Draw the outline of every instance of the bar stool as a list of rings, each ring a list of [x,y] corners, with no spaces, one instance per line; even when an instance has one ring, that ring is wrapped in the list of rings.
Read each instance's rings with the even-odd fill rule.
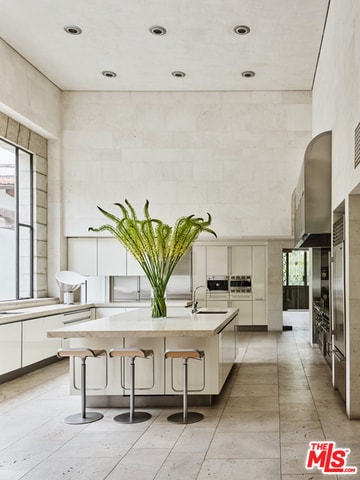
[[[100,420],[104,416],[98,412],[86,412],[86,358],[91,357],[96,358],[107,354],[105,350],[93,350],[89,348],[68,348],[66,349],[59,349],[56,355],[60,358],[69,357],[77,357],[81,358],[81,413],[70,415],[64,419],[65,423],[70,424],[85,424],[94,422]]]
[[[165,350],[165,359],[169,358],[173,359],[175,358],[179,358],[183,359],[183,411],[171,415],[167,417],[167,420],[174,423],[186,424],[195,423],[201,421],[204,417],[201,413],[195,412],[188,412],[188,360],[191,359],[201,360],[204,356],[204,351],[200,351],[195,349],[174,349],[170,350]]]
[[[145,412],[139,411],[135,411],[135,406],[134,408],[135,400],[134,402],[135,396],[134,392],[135,390],[135,358],[147,358],[153,355],[153,350],[146,350],[135,348],[117,348],[109,350],[109,357],[130,357],[130,411],[118,415],[113,418],[115,421],[126,424],[139,423],[143,422],[151,418],[151,414]]]

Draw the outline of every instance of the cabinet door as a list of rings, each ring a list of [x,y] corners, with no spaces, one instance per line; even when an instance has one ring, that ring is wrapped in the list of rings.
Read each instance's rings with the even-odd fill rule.
[[[206,300],[206,307],[209,308],[222,308],[227,309],[228,307],[228,303],[229,303],[227,299],[217,299],[219,300],[209,298],[209,295]],[[202,306],[200,302],[199,303],[199,307]]]
[[[17,369],[21,368],[21,322],[0,325],[0,375],[10,372]]]
[[[234,300],[230,302],[232,308],[237,308],[239,309],[239,313],[237,319],[237,325],[252,325],[252,306],[253,302],[251,300],[235,301]]]
[[[228,246],[221,246],[206,246],[206,263],[207,267],[206,270],[207,276],[224,276],[228,275]]]
[[[207,284],[206,279],[206,246],[198,246],[194,245],[192,249],[192,286],[193,290],[197,287],[202,285],[206,287]],[[206,297],[206,288],[202,288],[204,289],[199,289],[196,295],[198,300],[204,300]]]
[[[231,275],[252,275],[252,247],[247,245],[243,246],[231,246]]]
[[[23,342],[22,355],[23,353],[22,367],[26,366],[56,355],[58,349],[61,348],[61,338],[47,338],[47,331],[63,327],[63,314],[23,321]]]
[[[145,338],[139,337],[124,337],[124,348],[140,348],[154,351],[154,355],[145,359],[141,358],[137,358],[135,362],[135,394],[139,395],[154,394],[164,394],[164,338],[149,337]],[[120,359],[113,358],[111,361],[115,364],[117,360],[121,363],[121,383],[125,388],[124,393],[129,395],[130,377],[130,358],[125,358],[120,362]]]
[[[102,276],[122,275],[126,275],[126,250],[119,241],[115,238],[98,238],[97,253],[97,275]]]
[[[68,270],[79,273],[83,275],[96,276],[97,274],[97,238],[89,238],[75,237],[73,238],[68,238]]]
[[[145,275],[144,271],[143,270],[138,262],[130,252],[127,252],[127,275],[130,276],[141,276]]]
[[[266,301],[265,301],[257,300],[259,301],[254,301],[252,302],[253,306],[252,305],[253,311],[253,325],[267,325],[267,324]]]
[[[266,246],[252,246],[252,262],[253,266],[252,271],[252,290],[253,300],[266,300],[266,262],[267,258],[266,253]]]

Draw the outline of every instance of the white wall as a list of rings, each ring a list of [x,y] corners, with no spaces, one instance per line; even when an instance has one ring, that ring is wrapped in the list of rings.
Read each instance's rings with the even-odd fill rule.
[[[360,69],[360,2],[356,0],[332,0],[331,3],[313,91],[313,136],[323,131],[332,130],[332,179],[333,205],[334,209],[340,204],[351,190],[360,183],[360,169],[354,170],[354,131],[360,120]]]
[[[65,209],[64,224],[66,236],[86,235],[88,227],[105,223],[105,217],[97,212],[96,204],[116,212],[112,204],[127,199],[139,210],[149,198],[152,214],[172,224],[177,217],[186,214],[206,215],[209,211],[213,217],[213,227],[220,237],[234,238],[291,236],[291,193],[296,183],[305,149],[311,138],[311,94],[307,92],[169,92],[64,92],[63,97],[63,172]]]
[[[61,93],[59,89],[7,44],[0,38],[0,111],[8,115],[29,128],[38,133],[46,138],[54,138],[59,137],[61,129]]]
[[[360,28],[360,2],[356,0],[331,0],[328,18],[313,91],[313,135],[332,129],[332,206],[333,212],[343,201],[345,206],[345,261],[346,303],[345,307],[346,317],[347,356],[346,360],[347,374],[347,393],[346,406],[348,414],[351,418],[360,418],[360,383],[359,379],[360,351],[360,334],[359,330],[360,298],[359,280],[360,264],[360,238],[359,233],[360,197],[351,195],[351,193],[360,193],[360,168],[354,169],[354,131],[360,120]]]
[[[59,291],[55,281],[55,273],[66,265],[66,252],[62,234],[61,162],[61,91],[20,55],[0,39],[0,111],[49,140],[48,145],[47,165],[48,183],[48,255],[49,261],[47,267],[49,292],[53,295],[58,295]]]

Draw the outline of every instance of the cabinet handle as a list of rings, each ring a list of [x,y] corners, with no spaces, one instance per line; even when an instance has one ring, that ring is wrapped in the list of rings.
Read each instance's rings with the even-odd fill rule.
[[[89,320],[92,318],[88,315],[82,317],[74,319],[70,319],[66,321],[64,319],[63,324],[66,325],[71,324],[77,322],[85,320]]]

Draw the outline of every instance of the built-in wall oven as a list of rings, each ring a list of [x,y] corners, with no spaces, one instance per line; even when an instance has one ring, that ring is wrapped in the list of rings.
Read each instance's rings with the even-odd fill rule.
[[[215,294],[228,294],[229,292],[229,277],[227,276],[208,276],[207,279],[207,287],[210,294],[210,295]]]
[[[240,298],[252,299],[252,281],[251,276],[247,275],[231,275],[230,278],[229,283],[230,297],[235,299]]]

